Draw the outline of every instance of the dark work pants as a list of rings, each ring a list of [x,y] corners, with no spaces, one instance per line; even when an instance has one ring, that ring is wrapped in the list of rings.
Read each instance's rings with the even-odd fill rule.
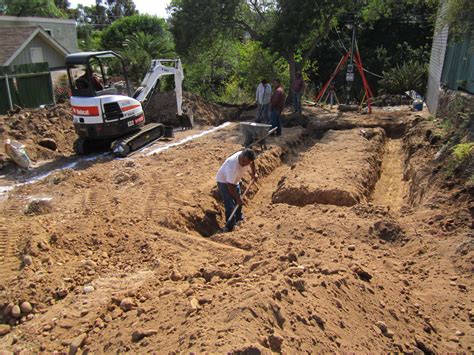
[[[282,133],[282,129],[280,117],[280,112],[273,108],[272,107],[270,114],[270,123],[272,127],[272,129],[276,127],[277,127],[276,134],[278,136],[280,136]]]
[[[227,226],[229,230],[232,230],[234,226],[238,221],[242,219],[242,207],[240,206],[237,210],[234,216],[230,222],[229,219],[237,203],[230,193],[227,184],[223,183],[217,182],[218,189],[221,197],[224,203],[225,209],[226,222],[228,222]],[[240,196],[240,184],[236,184],[236,188]]]

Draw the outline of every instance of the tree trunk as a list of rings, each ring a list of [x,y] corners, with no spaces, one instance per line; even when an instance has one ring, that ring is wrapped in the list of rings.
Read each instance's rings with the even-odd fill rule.
[[[294,56],[294,52],[289,52],[285,59],[287,60],[289,66],[290,80],[290,84],[287,90],[288,95],[287,98],[287,103],[291,103],[292,91],[293,84],[296,77],[296,64]]]
[[[292,90],[293,84],[296,79],[296,72],[298,71],[302,71],[303,68],[301,67],[302,63],[300,63],[296,62],[294,56],[294,52],[290,52],[284,57],[287,61],[289,66],[290,78],[290,85],[287,91],[288,94],[287,99],[287,103],[291,103],[292,101],[292,94],[293,96]]]

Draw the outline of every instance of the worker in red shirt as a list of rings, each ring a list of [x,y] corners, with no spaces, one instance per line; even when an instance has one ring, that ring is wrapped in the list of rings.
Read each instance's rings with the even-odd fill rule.
[[[282,130],[280,116],[285,104],[285,95],[284,90],[279,79],[274,79],[273,84],[275,89],[271,96],[270,105],[270,122],[272,129],[276,127],[277,128],[276,133],[277,136],[281,136]]]

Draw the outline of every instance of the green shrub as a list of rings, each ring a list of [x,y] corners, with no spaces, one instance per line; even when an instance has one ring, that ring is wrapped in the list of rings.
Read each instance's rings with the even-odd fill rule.
[[[428,70],[427,65],[416,61],[409,61],[383,72],[383,79],[380,80],[379,84],[382,92],[389,94],[400,94],[410,90],[414,90],[422,95],[426,90]]]
[[[453,147],[453,156],[457,163],[460,165],[466,162],[471,156],[474,151],[474,143],[470,142],[472,143],[465,143],[457,144],[457,145]]]
[[[71,91],[69,87],[68,77],[64,74],[65,75],[61,75],[55,84],[54,87],[55,102],[60,103],[68,101],[70,96],[71,96]]]

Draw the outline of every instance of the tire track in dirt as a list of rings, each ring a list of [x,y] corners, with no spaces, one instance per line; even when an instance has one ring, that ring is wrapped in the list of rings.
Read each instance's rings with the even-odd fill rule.
[[[152,181],[154,181],[150,188],[144,205],[144,209],[143,213],[146,219],[147,218],[151,218],[153,214],[153,212],[155,205],[155,200],[158,193],[159,185],[156,183],[157,179],[157,175],[156,173],[152,173]]]
[[[16,254],[15,247],[18,241],[18,232],[13,232],[6,227],[6,221],[2,221],[0,229],[0,267],[1,283],[5,283],[13,277],[14,277],[20,266],[20,262]]]
[[[90,190],[84,194],[83,201],[83,209],[85,214],[89,214],[93,212],[96,212],[98,208],[102,207],[104,205],[109,203],[109,198],[112,196],[108,188],[103,189],[94,189]]]

